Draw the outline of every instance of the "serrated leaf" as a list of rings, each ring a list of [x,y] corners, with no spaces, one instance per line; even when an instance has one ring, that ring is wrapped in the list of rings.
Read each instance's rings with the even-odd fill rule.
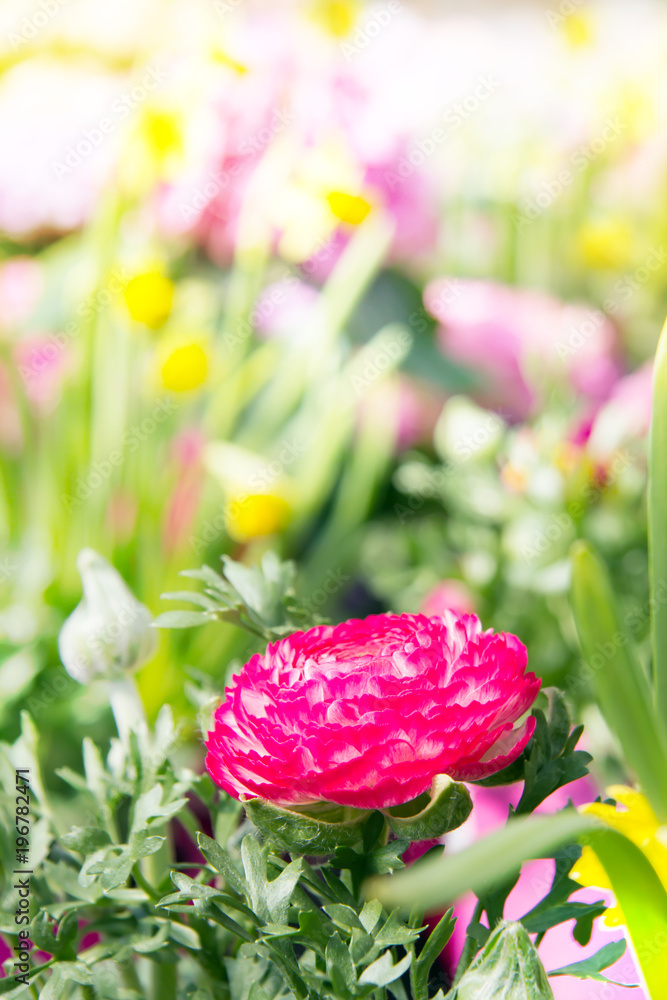
[[[616,985],[626,985],[616,983],[601,974],[603,970],[616,963],[626,951],[626,941],[622,939],[604,946],[594,954],[580,961],[549,972],[549,976],[556,976],[567,975],[582,979],[591,979]]]
[[[413,994],[413,1000],[428,1000],[428,984],[430,969],[441,953],[449,940],[456,924],[456,920],[453,916],[453,909],[449,909],[443,916],[432,931],[417,957],[413,962],[411,973],[411,982]]]
[[[64,835],[60,838],[62,844],[69,849],[85,855],[93,852],[111,843],[110,836],[106,830],[94,826],[88,827],[75,827],[71,829],[69,833]]]
[[[409,969],[413,958],[412,954],[408,954],[394,965],[391,951],[386,951],[362,972],[359,978],[359,983],[384,987],[398,979]]]
[[[359,915],[359,919],[366,932],[370,934],[376,926],[383,912],[382,904],[377,900],[369,900],[364,905]]]
[[[327,972],[332,983],[336,996],[347,996],[351,994],[357,982],[356,970],[348,949],[339,936],[338,932],[334,932],[327,945],[325,953]]]
[[[245,880],[238,871],[228,854],[218,843],[199,831],[196,840],[200,850],[213,869],[223,876],[230,886],[238,892],[245,896],[247,889]]]

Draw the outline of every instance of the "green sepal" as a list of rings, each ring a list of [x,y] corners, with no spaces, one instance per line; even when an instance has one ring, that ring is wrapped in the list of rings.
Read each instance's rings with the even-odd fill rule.
[[[268,839],[290,854],[324,856],[333,853],[337,847],[350,847],[362,840],[365,825],[371,813],[365,810],[358,810],[323,802],[308,807],[308,812],[282,807],[261,798],[241,796],[241,801],[249,818]]]
[[[472,809],[472,800],[466,787],[445,775],[439,775],[434,778],[430,791],[407,804],[382,811],[389,826],[394,834],[400,838],[412,841],[422,841],[437,838],[461,826],[468,818]]]

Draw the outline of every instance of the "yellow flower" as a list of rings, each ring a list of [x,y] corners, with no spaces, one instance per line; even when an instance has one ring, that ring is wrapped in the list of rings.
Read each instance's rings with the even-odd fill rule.
[[[662,883],[667,890],[667,847],[663,842],[663,831],[656,816],[644,795],[632,788],[625,786],[611,786],[606,793],[626,808],[620,810],[615,806],[599,802],[583,806],[580,811],[594,816],[624,835],[643,851]],[[591,847],[585,846],[581,857],[572,870],[571,877],[585,886],[592,886],[611,891],[611,885],[604,869]],[[606,911],[604,919],[609,926],[616,926],[625,922],[621,908],[617,904]]]
[[[245,75],[248,71],[248,67],[244,64],[240,62],[219,47],[216,47],[211,54],[213,61],[228,68],[241,75]]]
[[[579,246],[586,264],[590,267],[602,270],[618,270],[627,266],[631,260],[633,245],[632,232],[626,223],[618,219],[609,218],[603,220],[587,222],[580,230],[578,236]]]
[[[359,5],[355,0],[316,0],[311,9],[311,17],[329,33],[337,38],[345,37],[350,32],[357,20]]]
[[[580,13],[574,13],[566,17],[562,25],[565,36],[569,44],[574,48],[578,48],[590,45],[594,38],[593,26],[590,18],[584,14]]]
[[[187,342],[175,347],[167,354],[162,363],[161,374],[163,384],[166,389],[176,392],[183,392],[198,388],[205,382],[208,374],[208,356],[201,344],[194,342]]]
[[[332,213],[340,220],[350,225],[356,226],[363,222],[371,210],[371,205],[367,200],[360,196],[350,194],[344,191],[331,191],[326,198]]]
[[[291,511],[287,501],[279,496],[271,494],[248,494],[233,499],[226,505],[225,516],[228,533],[239,542],[274,534],[282,530],[288,523]]]
[[[174,287],[173,283],[165,276],[157,271],[151,271],[134,276],[128,282],[124,291],[125,300],[129,313],[133,319],[144,324],[152,329],[156,329],[163,325],[170,314],[172,306]]]
[[[147,109],[143,116],[142,128],[143,136],[150,152],[157,161],[161,162],[173,153],[181,153],[183,148],[182,122],[179,115],[171,111],[162,111],[155,109]]]

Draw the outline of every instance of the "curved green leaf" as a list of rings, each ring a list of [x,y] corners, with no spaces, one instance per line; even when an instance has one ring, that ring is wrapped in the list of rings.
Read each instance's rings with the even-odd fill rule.
[[[653,599],[651,622],[656,707],[663,727],[667,728],[667,609],[665,595],[667,588],[667,322],[662,331],[655,359],[653,394],[653,407],[650,443],[648,498],[649,570],[651,595]]]
[[[667,893],[656,873],[642,851],[627,838],[616,830],[599,827],[586,833],[581,840],[592,848],[606,872],[618,903],[623,911],[629,935],[634,947],[638,962],[652,1000],[667,1000]]]
[[[364,890],[366,898],[376,898],[388,908],[399,907],[408,913],[417,902],[424,912],[433,912],[444,907],[469,890],[482,894],[503,881],[526,860],[550,856],[552,851],[565,844],[575,841],[583,833],[596,827],[600,821],[580,815],[571,808],[555,815],[522,817],[514,819],[505,827],[456,854],[420,862],[388,879],[372,878],[365,885]]]

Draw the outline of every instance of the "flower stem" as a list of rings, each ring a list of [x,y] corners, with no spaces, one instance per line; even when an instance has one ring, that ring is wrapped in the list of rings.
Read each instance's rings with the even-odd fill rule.
[[[165,964],[154,962],[151,965],[151,995],[154,1000],[176,1000],[177,994],[177,967],[173,964]]]
[[[473,959],[477,945],[476,939],[469,935],[467,935],[452,985],[456,985],[464,974]],[[478,900],[475,907],[469,926],[474,923],[478,923],[484,910],[484,906],[481,900]]]
[[[133,677],[126,676],[110,682],[109,694],[110,702],[121,741],[125,746],[129,746],[129,735],[131,731],[138,732],[146,729],[147,725],[143,705],[135,682]]]

